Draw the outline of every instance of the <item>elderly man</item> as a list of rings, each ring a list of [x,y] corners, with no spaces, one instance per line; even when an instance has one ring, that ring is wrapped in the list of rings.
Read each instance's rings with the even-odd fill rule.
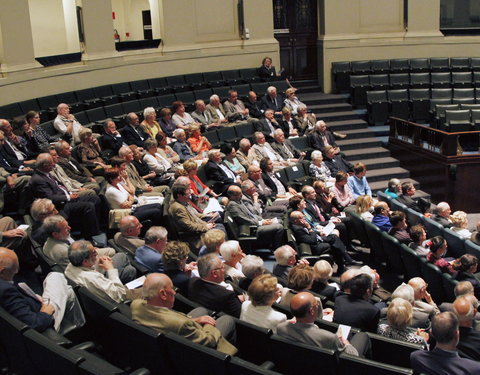
[[[246,255],[242,261],[242,273],[246,276],[242,279],[240,279],[238,284],[241,289],[247,290],[254,278],[261,275],[265,272],[264,261],[260,257],[253,255]]]
[[[101,216],[97,213],[100,203],[99,197],[95,195],[88,195],[80,196],[75,192],[69,192],[67,188],[49,174],[54,169],[54,162],[51,155],[44,153],[37,156],[37,167],[30,181],[30,187],[35,198],[47,198],[51,200],[58,209],[62,211],[62,216],[79,225],[82,229],[82,236],[88,239],[93,239],[99,243],[105,244],[106,240],[99,230],[99,226],[98,217]]]
[[[411,182],[405,182],[401,184],[402,194],[398,196],[397,201],[404,204],[409,208],[421,213],[425,213],[430,207],[430,203],[422,198],[414,199],[413,197],[415,194],[416,190],[414,186]]]
[[[225,280],[225,268],[221,259],[215,254],[208,254],[198,259],[197,265],[200,278],[194,278],[190,280],[188,296],[191,300],[213,311],[222,311],[239,319],[241,310],[241,305],[243,301],[243,296],[238,296],[232,291],[226,288]]]
[[[173,144],[173,149],[179,156],[182,163],[189,159],[198,159],[197,155],[194,153],[186,139],[186,135],[184,129],[176,129],[173,133],[174,137],[178,140]]]
[[[244,104],[247,110],[248,109],[249,111],[249,115],[257,119],[259,119],[263,117],[263,113],[262,104],[261,102],[257,100],[257,96],[255,92],[253,91],[249,91],[247,100]]]
[[[158,226],[151,226],[146,233],[144,238],[145,244],[135,250],[135,261],[136,261],[145,267],[151,272],[164,272],[164,265],[162,259],[162,253],[164,250],[167,243],[167,238],[168,232],[164,227]]]
[[[134,255],[136,249],[144,245],[145,241],[139,237],[141,231],[142,225],[136,217],[132,215],[128,215],[123,217],[120,221],[119,226],[119,230],[114,236],[114,241],[116,245],[127,251]]]
[[[268,142],[274,141],[274,131],[280,128],[280,124],[277,121],[274,116],[274,111],[271,109],[267,109],[264,114],[264,118],[254,124],[254,131],[263,133],[266,138]]]
[[[457,316],[459,323],[459,341],[457,345],[457,349],[461,354],[462,356],[476,361],[480,361],[480,333],[474,329],[473,324],[477,311],[478,301],[474,295],[466,295],[464,296],[457,297],[453,304],[453,313]]]
[[[71,147],[69,143],[61,140],[55,144],[55,150],[58,155],[58,165],[60,165],[68,177],[81,183],[84,188],[91,189],[98,193],[107,184],[104,178],[100,176],[94,177],[91,172],[71,156]]]
[[[274,111],[275,116],[282,117],[282,109],[285,105],[284,100],[285,98],[281,95],[277,94],[277,90],[275,86],[271,86],[267,88],[266,95],[262,99],[262,108],[265,112],[268,108]]]
[[[359,162],[354,165],[354,174],[348,177],[347,183],[351,190],[355,199],[363,195],[367,195],[372,196],[372,192],[370,187],[365,176],[367,171],[365,164]]]
[[[171,280],[168,276],[158,273],[154,273],[147,276],[143,288],[143,299],[136,299],[131,303],[132,319],[140,324],[151,328],[162,333],[166,333],[171,332],[188,339],[195,343],[207,346],[227,354],[234,355],[238,351],[227,339],[234,341],[235,333],[235,325],[232,318],[226,315],[216,319],[206,315],[207,311],[203,308],[197,308],[193,310],[187,315],[173,310],[173,306],[175,301],[175,291]]]
[[[284,166],[288,165],[288,162],[285,162],[283,158],[274,150],[270,144],[266,142],[265,135],[261,132],[255,132],[254,134],[256,143],[251,147],[254,152],[255,158],[258,164],[263,158],[268,158],[273,161],[276,168],[277,169]]]
[[[359,274],[348,281],[348,286],[350,293],[337,296],[335,300],[334,315],[334,322],[341,324],[345,324],[357,328],[371,332],[376,333],[380,315],[380,310],[369,301],[371,295],[373,290],[372,279],[368,274]]]
[[[142,143],[149,137],[140,125],[139,118],[135,113],[132,112],[127,114],[126,118],[127,122],[127,125],[123,127],[120,131],[122,137],[124,142],[128,145],[134,144],[138,146],[143,148],[144,144]]]
[[[223,243],[220,247],[220,253],[223,259],[224,259],[225,275],[231,279],[237,286],[240,280],[245,277],[242,271],[242,261],[245,256],[241,247],[238,241],[230,240]]]
[[[448,203],[446,202],[439,202],[433,212],[432,219],[440,224],[445,228],[450,228],[454,225],[453,224],[450,219],[451,209]]]
[[[220,123],[217,121],[213,121],[212,117],[208,111],[206,111],[206,106],[203,100],[199,99],[195,101],[195,110],[191,114],[192,117],[197,123],[201,124],[202,128],[206,130],[213,128],[214,129],[219,127]]]
[[[72,281],[86,288],[91,292],[101,298],[117,302],[122,302],[135,296],[139,292],[129,290],[123,285],[119,275],[119,271],[114,265],[113,260],[107,256],[98,257],[97,249],[88,241],[79,240],[74,242],[69,246],[68,255],[70,262],[65,270],[65,276]],[[125,282],[134,280],[136,273],[134,267],[127,269],[125,266],[125,270],[129,273],[124,276]],[[105,272],[106,276],[101,272],[98,269]]]
[[[237,226],[245,225],[257,227],[256,234],[257,240],[264,244],[269,248],[276,248],[282,244],[283,236],[283,226],[273,219],[263,219],[261,215],[262,213],[260,205],[258,201],[258,193],[252,193],[253,203],[241,193],[253,188],[253,183],[245,181],[241,188],[235,185],[229,187],[227,194],[230,200],[226,208],[226,211]]]
[[[250,123],[254,123],[258,122],[258,120],[249,116],[249,110],[245,106],[243,102],[238,98],[238,92],[234,89],[228,90],[228,96],[227,100],[223,104],[224,108],[226,112],[226,116],[229,122],[239,124]]]
[[[290,340],[322,348],[346,353],[352,355],[364,357],[370,346],[368,336],[363,332],[355,334],[350,343],[347,337],[343,337],[320,328],[315,324],[318,314],[319,307],[321,302],[310,293],[306,292],[302,292],[293,296],[290,303],[290,308],[295,318],[295,322],[287,321],[279,324],[277,329],[278,335],[282,336]]]
[[[240,182],[240,178],[223,162],[222,157],[224,156],[219,149],[213,149],[208,152],[208,161],[205,165],[205,172],[207,179],[215,182],[214,189],[215,193],[220,194],[224,193],[230,185]]]
[[[388,181],[387,189],[383,192],[387,195],[394,199],[398,198],[399,195],[398,195],[401,191],[401,182],[398,178],[393,178]]]
[[[388,232],[392,226],[390,219],[390,208],[386,202],[380,201],[374,205],[374,215],[372,219],[372,224],[376,225],[380,230],[384,232]]]
[[[322,151],[324,153],[326,146],[332,146],[334,149],[334,153],[337,154],[340,152],[340,148],[336,143],[334,135],[327,129],[327,125],[324,121],[320,120],[321,121],[316,122],[313,133],[309,137],[310,144],[312,148]]]
[[[26,145],[22,143],[23,138],[17,136],[13,131],[13,129],[9,121],[4,119],[0,119],[0,129],[4,136],[2,140],[1,152],[6,160],[10,160],[15,162],[27,165],[32,165],[35,161],[30,158],[34,155],[26,148]]]
[[[340,155],[341,154],[335,155],[335,149],[331,146],[326,146],[324,150],[324,157],[325,155],[324,161],[326,165],[330,170],[333,177],[340,171],[342,171],[349,174],[353,174],[354,170],[354,166]]]
[[[293,195],[298,195],[297,191],[292,187],[286,184],[281,180],[278,177],[279,174],[274,172],[274,164],[269,158],[265,158],[260,161],[260,168],[262,172],[261,176],[263,181],[267,187],[271,189],[274,197],[281,198],[287,198],[287,193]],[[252,176],[248,177],[253,180]]]
[[[274,251],[274,255],[276,262],[273,268],[273,275],[280,279],[278,280],[286,283],[287,278],[290,271],[297,263],[297,258],[296,257],[297,253],[291,246],[287,245],[283,245],[278,248]],[[302,259],[298,261],[299,265],[302,263],[307,265],[309,264],[307,260]]]
[[[17,158],[15,154],[11,155],[6,145],[6,138],[3,131],[0,130],[0,166],[10,173],[17,173],[21,171],[22,173],[31,174],[33,170],[22,161]]]
[[[254,184],[259,196],[263,203],[267,203],[267,201],[271,201],[275,200],[276,196],[273,192],[272,188],[266,185],[266,184],[262,177],[262,171],[260,167],[255,165],[251,165],[248,169],[248,177],[250,181]]]
[[[41,227],[48,236],[47,240],[43,246],[43,253],[50,259],[56,263],[61,267],[65,269],[69,263],[68,252],[69,245],[71,245],[74,241],[70,234],[71,227],[69,225],[67,220],[62,215],[54,215],[46,218]],[[104,256],[115,257],[115,250],[111,248],[95,248],[100,256]],[[117,261],[117,265],[121,265],[121,261]],[[119,256],[123,258],[120,254]]]
[[[433,300],[430,294],[427,290],[428,285],[421,277],[416,277],[409,280],[408,283],[413,289],[414,293],[414,300],[415,300],[413,305],[414,311],[419,311],[428,314],[430,319],[437,314],[441,312]]]
[[[277,152],[282,158],[291,162],[298,162],[300,158],[305,158],[306,153],[297,149],[288,138],[286,140],[283,130],[279,129],[275,129],[274,134],[273,132],[274,141],[271,145],[273,150]]]
[[[206,113],[207,111],[211,120],[222,126],[229,125],[229,121],[226,115],[226,113],[221,103],[218,95],[214,94],[210,97],[209,103],[206,107]]]
[[[239,148],[236,153],[236,156],[239,161],[246,170],[248,170],[248,167],[254,163],[258,164],[258,163],[255,159],[255,153],[253,149],[251,149],[251,144],[249,139],[245,138],[244,138],[240,140],[239,144]]]
[[[32,291],[26,283],[16,283],[13,279],[19,270],[19,265],[17,255],[11,249],[0,247],[0,304],[5,310],[24,323],[41,332],[52,326],[58,331],[63,334],[75,328],[80,327],[86,322],[77,299],[73,290],[67,283],[66,279],[61,273],[55,272],[48,274],[43,284],[43,295],[39,296]]]
[[[104,133],[102,136],[102,145],[104,150],[112,150],[113,154],[117,156],[119,149],[123,146],[129,146],[125,141],[122,136],[117,129],[116,125],[114,121],[109,120],[103,123]]]
[[[459,323],[457,318],[452,312],[444,312],[435,316],[432,321],[432,334],[436,341],[436,346],[432,351],[423,350],[419,350],[412,353],[410,357],[412,367],[416,373],[427,373],[433,375],[442,375],[446,374],[465,375],[480,373],[480,363],[472,360],[459,357],[456,347],[459,341]]]
[[[307,105],[301,104],[297,107],[297,115],[295,118],[297,122],[299,130],[301,135],[309,136],[314,130],[316,122],[316,117],[314,113],[308,113]]]
[[[68,105],[69,104],[61,103],[57,106],[57,115],[55,119],[53,124],[55,129],[63,136],[69,137],[67,139],[72,139],[73,143],[80,143],[79,134],[80,131],[83,127],[76,119],[74,115],[70,113],[70,109]]]

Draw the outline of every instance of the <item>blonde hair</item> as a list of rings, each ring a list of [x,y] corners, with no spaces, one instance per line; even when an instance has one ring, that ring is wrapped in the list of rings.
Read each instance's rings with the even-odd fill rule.
[[[198,167],[197,163],[193,160],[189,160],[191,159],[187,160],[183,163],[183,167],[186,172],[190,172],[190,171],[198,168]]]
[[[404,329],[411,323],[413,315],[413,309],[411,304],[406,300],[402,298],[394,298],[390,304],[387,310],[387,317],[389,325],[395,328],[400,330]]]
[[[82,128],[79,132],[79,134],[78,135],[81,142],[84,142],[85,138],[89,135],[93,134],[91,129],[87,128]]]
[[[201,238],[203,243],[207,248],[208,252],[212,252],[216,251],[219,246],[224,242],[225,242],[225,233],[222,231],[218,229],[211,229],[203,234]]]
[[[359,214],[369,211],[373,203],[373,198],[368,195],[361,195],[363,196],[359,196],[356,200],[356,212]]]
[[[320,260],[315,263],[313,267],[314,275],[315,280],[319,281],[323,283],[326,283],[333,273],[333,271],[332,267],[328,261],[324,260]]]
[[[277,278],[269,274],[265,274],[257,277],[253,280],[248,289],[248,295],[251,301],[254,306],[267,306],[274,301],[276,290],[277,292]]]
[[[292,268],[287,277],[287,283],[289,288],[297,291],[301,291],[306,289],[310,289],[311,286],[314,280],[314,272],[312,267],[308,265],[304,264],[299,264]]]
[[[464,211],[455,211],[450,217],[454,227],[461,228],[463,228],[465,224],[469,223],[468,222],[467,215]]]

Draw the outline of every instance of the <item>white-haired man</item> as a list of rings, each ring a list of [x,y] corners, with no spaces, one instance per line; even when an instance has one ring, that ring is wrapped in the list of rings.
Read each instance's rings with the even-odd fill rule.
[[[225,275],[231,278],[234,283],[238,284],[241,279],[245,277],[242,271],[242,264],[241,262],[245,256],[241,247],[238,241],[230,240],[223,243],[220,247],[220,253],[224,260]]]
[[[61,103],[57,106],[57,115],[53,122],[54,127],[62,136],[66,136],[71,137],[74,143],[80,143],[79,134],[80,131],[83,127],[77,120],[74,115],[70,113],[70,109],[68,105],[69,104]]]
[[[228,119],[225,111],[222,104],[221,104],[219,96],[215,94],[214,94],[209,98],[209,103],[206,107],[206,111],[209,115],[212,121],[216,122],[220,125],[229,125],[229,121]]]
[[[450,205],[446,202],[441,202],[437,204],[437,205],[432,216],[432,219],[440,224],[445,228],[450,228],[454,225],[450,219],[451,210]]]
[[[208,161],[205,165],[204,169],[208,180],[211,180],[215,182],[213,189],[217,194],[221,194],[225,192],[230,186],[236,183],[240,183],[240,177],[235,174],[223,161],[222,157],[225,156],[217,149],[213,149],[208,151]]]
[[[128,251],[133,254],[135,253],[136,249],[144,245],[145,241],[139,237],[141,231],[142,225],[136,217],[132,215],[128,215],[123,217],[120,221],[119,226],[119,230],[114,236],[114,242],[123,249]]]

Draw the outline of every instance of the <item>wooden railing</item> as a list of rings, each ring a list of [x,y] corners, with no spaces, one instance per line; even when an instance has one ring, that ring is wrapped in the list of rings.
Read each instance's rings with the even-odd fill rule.
[[[480,137],[480,131],[459,132],[453,133],[447,132],[394,117],[390,117],[390,138],[396,139],[445,156],[456,156],[461,154],[460,138],[467,139],[474,144],[478,144]]]

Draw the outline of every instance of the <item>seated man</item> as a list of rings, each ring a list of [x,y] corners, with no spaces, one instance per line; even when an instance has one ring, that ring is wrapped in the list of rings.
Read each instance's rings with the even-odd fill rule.
[[[69,104],[61,103],[57,107],[57,115],[55,119],[53,124],[55,129],[63,136],[67,139],[72,141],[74,144],[80,143],[79,134],[80,131],[83,127],[77,120],[73,114],[70,114],[70,109],[68,105]]]
[[[206,131],[207,130],[212,128],[214,129],[219,127],[219,123],[212,120],[211,116],[207,110],[206,112],[206,106],[204,100],[199,99],[194,102],[195,110],[191,113],[191,117],[199,124],[201,124],[202,129]]]
[[[299,158],[304,158],[306,154],[305,152],[301,151],[294,146],[290,140],[285,138],[285,135],[282,129],[276,129],[273,134],[274,140],[271,144],[273,150],[277,152],[283,159],[293,163],[297,163]]]
[[[61,273],[55,272],[50,273],[44,281],[43,286],[44,291],[42,296],[37,295],[24,283],[15,283],[13,279],[19,270],[18,258],[13,251],[2,247],[0,250],[0,304],[5,310],[24,323],[41,332],[52,326],[59,332],[63,334],[75,328],[83,326],[85,319],[77,299],[73,290],[67,283],[66,279]]]
[[[164,272],[164,265],[162,259],[162,253],[167,243],[167,238],[168,232],[164,227],[158,226],[151,226],[146,233],[144,239],[146,240],[144,245],[136,249],[135,256],[135,261],[136,261],[145,267],[151,272]]]
[[[274,251],[274,255],[276,262],[273,268],[272,274],[278,278],[280,283],[282,280],[285,284],[289,273],[292,268],[297,264],[304,264],[309,265],[308,260],[302,259],[297,262],[297,258],[296,257],[297,253],[291,246],[287,245],[283,245]]]
[[[390,209],[387,203],[382,201],[380,201],[374,205],[374,216],[372,219],[372,224],[376,225],[380,230],[384,232],[388,232],[392,226],[390,219],[389,212],[390,214]]]
[[[450,219],[451,210],[449,204],[446,202],[439,202],[433,212],[432,219],[440,224],[445,228],[450,228],[454,225]]]
[[[226,315],[216,319],[206,315],[206,310],[202,308],[197,308],[191,311],[188,315],[172,310],[175,300],[175,291],[171,280],[167,275],[156,273],[147,275],[143,288],[143,299],[136,299],[131,303],[132,319],[140,324],[151,328],[162,333],[166,333],[171,332],[188,339],[194,342],[217,350],[224,353],[232,355],[236,354],[237,350],[228,340],[232,341],[235,334],[235,324],[232,318]]]
[[[392,226],[389,230],[388,233],[402,243],[406,245],[412,242],[410,235],[407,230],[408,226],[406,220],[406,215],[401,211],[395,211],[391,213],[390,221]]]
[[[69,245],[73,243],[74,241],[70,235],[70,230],[71,228],[65,218],[59,215],[54,215],[46,218],[42,225],[44,231],[48,236],[47,240],[43,246],[43,254],[56,263],[61,267],[65,269],[69,263],[68,252]],[[96,248],[97,253],[101,256],[115,257],[115,250],[111,248]],[[123,257],[120,253],[118,256]]]
[[[117,155],[120,148],[124,146],[128,146],[124,140],[122,136],[117,129],[114,121],[109,120],[109,121],[104,122],[104,133],[102,136],[102,145],[104,150],[112,150],[113,154]]]
[[[137,115],[133,112],[127,114],[126,118],[127,122],[127,125],[123,127],[120,131],[123,141],[128,145],[134,144],[138,146],[143,148],[144,146],[143,142],[149,137],[140,125],[139,119]]]
[[[136,249],[144,245],[145,241],[139,237],[141,231],[142,225],[136,217],[132,215],[128,215],[123,217],[120,221],[119,226],[119,232],[115,233],[114,237],[114,241],[118,246],[127,251],[133,254],[135,253]]]
[[[457,316],[459,323],[459,341],[456,347],[463,357],[478,361],[480,360],[480,332],[474,329],[474,321],[478,306],[478,301],[475,296],[471,295],[457,297],[453,304],[453,313]]]
[[[216,122],[220,126],[234,125],[234,122],[230,123],[225,110],[222,104],[218,95],[214,94],[209,98],[209,103],[206,107],[206,111],[211,119],[211,121]]]
[[[222,157],[224,156],[219,149],[213,149],[208,151],[208,161],[205,165],[205,172],[207,179],[215,182],[214,189],[216,194],[221,194],[225,192],[232,184],[240,182],[240,178],[223,162]]]
[[[254,124],[254,129],[256,132],[260,132],[264,134],[266,141],[270,142],[274,141],[274,133],[276,129],[280,129],[280,125],[275,118],[274,111],[271,109],[267,109],[264,114],[264,118]]]
[[[262,104],[261,102],[257,100],[257,96],[255,92],[253,91],[249,91],[247,101],[244,103],[247,110],[248,108],[249,112],[249,115],[257,119],[261,119],[263,116],[264,111],[262,108]]]
[[[292,312],[295,317],[296,322],[287,321],[279,324],[277,329],[278,335],[282,336],[290,340],[322,348],[346,353],[352,355],[364,357],[370,346],[369,338],[363,331],[354,335],[350,343],[347,337],[341,337],[336,334],[320,328],[315,323],[318,315],[319,306],[321,302],[310,293],[306,292],[302,292],[293,296],[290,303],[290,307]]]
[[[324,161],[325,165],[329,168],[332,176],[335,176],[340,170],[348,174],[353,174],[354,168],[352,164],[345,159],[339,154],[335,154],[335,148],[331,146],[326,146],[324,150]]]
[[[256,144],[255,143],[252,147],[255,156],[255,160],[259,163],[263,158],[269,158],[273,162],[276,169],[287,166],[289,162],[285,162],[283,158],[274,150],[270,144],[266,142],[265,135],[261,132],[254,132]]]
[[[235,225],[239,226],[243,225],[254,226],[257,228],[256,233],[257,240],[267,245],[268,248],[277,248],[282,244],[283,236],[283,225],[271,219],[263,219],[261,215],[262,211],[258,199],[258,193],[251,194],[253,198],[253,203],[241,193],[254,188],[252,181],[244,181],[241,188],[235,185],[230,186],[227,192],[230,201],[226,207],[226,211],[233,220]]]
[[[35,162],[34,157],[34,153],[30,151],[27,147],[27,143],[23,138],[16,135],[13,131],[13,129],[9,121],[4,119],[0,119],[0,132],[1,130],[4,136],[1,153],[9,160],[13,160],[26,165],[33,165]]]
[[[248,138],[244,138],[240,140],[238,149],[236,152],[236,156],[241,165],[246,169],[244,170],[248,170],[249,166],[255,163],[258,164],[258,160],[257,162],[255,158],[255,153],[251,146],[250,140]]]
[[[223,104],[224,108],[226,112],[226,116],[229,122],[237,125],[247,123],[254,123],[258,122],[258,120],[250,116],[249,111],[245,106],[243,102],[238,97],[238,93],[235,89],[231,89],[228,93],[228,98]]]
[[[354,165],[354,174],[348,177],[347,183],[351,190],[355,199],[362,195],[372,196],[372,192],[370,187],[365,176],[367,171],[365,164],[359,162]]]
[[[397,201],[404,204],[408,207],[418,212],[423,213],[427,212],[430,207],[430,203],[425,199],[421,198],[414,199],[413,197],[415,194],[416,190],[414,186],[411,182],[405,182],[401,184],[402,194],[398,196]]]
[[[227,284],[224,282],[225,276],[225,269],[222,260],[215,254],[208,254],[198,259],[197,265],[200,278],[192,278],[190,281],[188,295],[191,300],[213,311],[222,311],[237,318],[240,318],[241,307],[243,300],[243,296],[238,296],[232,291],[226,288]]]
[[[348,282],[348,288],[349,294],[345,293],[337,296],[335,300],[334,311],[334,322],[347,325],[374,333],[376,333],[381,311],[369,301],[371,295],[373,290],[372,283],[372,278],[368,275],[363,273],[351,278]]]
[[[0,215],[3,211],[4,207],[4,194],[6,193],[10,195],[11,200],[13,196],[17,198],[17,213],[20,215],[24,215],[26,211],[27,207],[28,201],[31,195],[28,189],[29,182],[31,177],[29,176],[19,176],[16,173],[12,174],[0,166]],[[14,193],[14,195],[10,194]]]
[[[262,108],[265,112],[268,108],[274,111],[275,116],[282,117],[282,109],[285,105],[284,101],[285,99],[281,94],[277,94],[277,90],[275,86],[270,86],[267,88],[266,95],[262,99]]]
[[[65,276],[72,281],[86,288],[91,292],[99,297],[110,301],[121,302],[134,298],[138,294],[138,290],[133,291],[128,289],[122,283],[119,277],[119,272],[114,266],[112,259],[106,256],[101,257],[97,257],[97,251],[89,241],[76,241],[69,246],[68,256],[70,261],[65,271]],[[130,276],[129,281],[133,280],[136,275],[133,271]],[[106,277],[101,272],[96,269],[97,267],[106,272]]]
[[[325,155],[325,148],[328,146],[332,146],[334,149],[334,154],[340,154],[340,149],[335,140],[335,136],[328,130],[325,122],[321,120],[317,121],[314,127],[314,131],[309,135],[309,141],[312,148],[322,151]]]
[[[271,189],[274,198],[287,198],[287,193],[293,195],[298,195],[297,191],[293,187],[289,186],[279,179],[277,175],[274,171],[274,166],[272,161],[268,158],[265,158],[260,161],[260,168],[262,172],[261,179],[266,186]],[[255,182],[255,176],[251,176],[250,173],[251,169],[249,168],[249,178]],[[255,185],[261,185],[260,179],[257,179],[260,183]],[[254,169],[255,173],[258,170]]]
[[[427,290],[428,284],[420,277],[414,277],[408,281],[408,285],[412,287],[414,291],[414,303],[413,307],[414,311],[419,311],[428,314],[429,318],[431,319],[437,314],[441,312],[433,300],[430,294]]]
[[[437,315],[433,318],[431,334],[436,340],[436,346],[432,351],[422,350],[418,350],[410,354],[411,365],[416,373],[424,373],[432,375],[454,374],[459,375],[466,375],[480,373],[480,363],[466,358],[460,358],[457,352],[457,346],[459,342],[459,325],[458,320],[454,313],[450,312],[445,312]]]

